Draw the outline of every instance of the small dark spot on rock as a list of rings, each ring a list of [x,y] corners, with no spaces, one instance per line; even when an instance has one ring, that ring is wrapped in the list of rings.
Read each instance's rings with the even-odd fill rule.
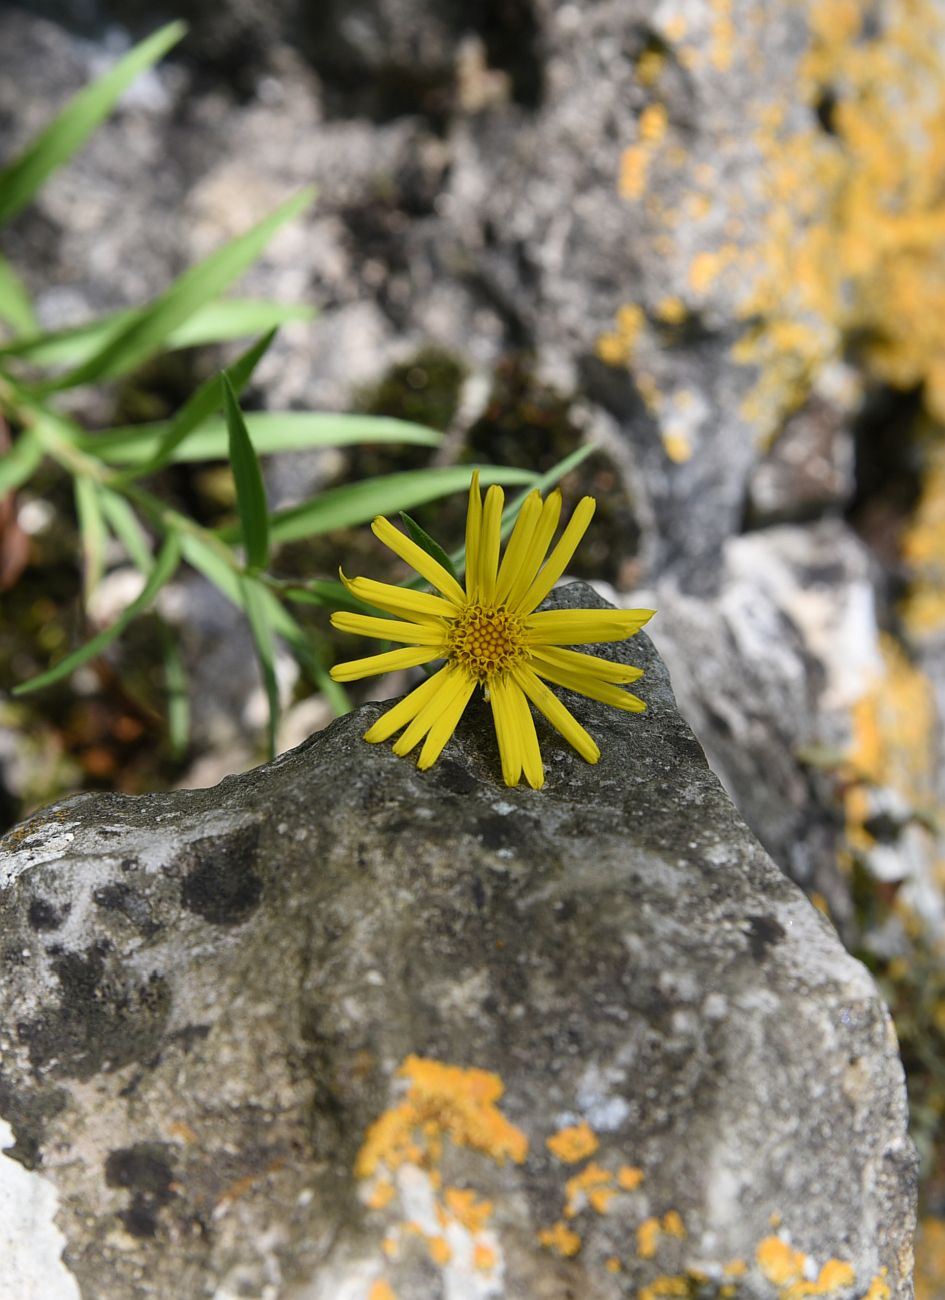
[[[157,1234],[159,1210],[174,1199],[172,1188],[174,1172],[166,1156],[169,1149],[166,1145],[157,1143],[141,1143],[129,1148],[117,1149],[109,1154],[105,1163],[105,1177],[108,1187],[128,1189],[132,1193],[130,1205],[119,1216],[126,1230],[136,1238],[153,1238]]]
[[[255,852],[258,839],[258,828],[252,827],[226,836],[210,837],[192,844],[190,852],[197,861],[183,880],[181,898],[184,906],[212,924],[237,925],[245,921],[257,907],[262,895],[262,880],[254,868]]]
[[[786,932],[779,922],[773,918],[761,915],[755,915],[747,918],[747,934],[750,951],[756,960],[761,961],[766,957],[768,950],[786,937]]]
[[[123,882],[118,881],[96,889],[93,894],[93,901],[104,910],[116,911],[120,913],[141,931],[150,936],[157,932],[161,927],[152,920],[150,907],[147,901],[139,892]]]
[[[58,929],[62,925],[69,913],[69,907],[58,908],[49,900],[37,896],[31,899],[28,910],[28,920],[33,929],[39,931],[50,931]]]
[[[121,860],[120,867],[122,871],[129,871],[135,868],[138,864],[136,859],[131,857],[126,857]]]
[[[189,1053],[195,1044],[207,1038],[210,1032],[211,1026],[199,1024],[183,1026],[168,1036],[168,1043],[176,1043],[180,1045],[185,1053]]]
[[[477,786],[477,781],[473,776],[458,765],[455,761],[448,759],[440,759],[434,769],[437,785],[451,793],[463,796],[470,794]]]
[[[477,909],[481,911],[484,907],[486,902],[486,896],[484,887],[482,881],[478,875],[473,875],[471,885],[473,899]]]
[[[504,848],[511,848],[519,843],[519,837],[515,834],[514,824],[509,817],[498,815],[481,817],[475,824],[475,831],[479,836],[485,848],[495,851]]]

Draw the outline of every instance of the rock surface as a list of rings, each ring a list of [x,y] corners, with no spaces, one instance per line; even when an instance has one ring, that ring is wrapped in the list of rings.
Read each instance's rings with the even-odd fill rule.
[[[552,734],[541,732],[548,782],[543,792],[503,787],[487,713],[474,708],[429,774],[359,737],[380,706],[368,704],[271,764],[207,790],[140,797],[80,796],[42,811],[4,839],[0,853],[0,1115],[16,1139],[0,1160],[0,1199],[29,1179],[33,1227],[13,1240],[4,1276],[50,1277],[50,1241],[66,1245],[42,1300],[257,1296],[273,1300],[544,1300],[722,1294],[777,1300],[790,1280],[815,1279],[834,1300],[911,1296],[914,1158],[906,1132],[902,1073],[888,1016],[866,971],[844,952],[833,930],[773,864],[731,806],[676,708],[665,669],[643,634],[616,652],[645,667],[646,715],[623,715],[589,701],[569,701],[604,750],[598,767],[587,766]],[[578,584],[555,594],[564,606],[601,603]],[[640,1290],[671,1277],[677,1290]]]

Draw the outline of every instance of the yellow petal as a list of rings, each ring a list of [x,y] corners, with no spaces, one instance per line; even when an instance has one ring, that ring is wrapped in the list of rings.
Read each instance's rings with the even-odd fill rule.
[[[423,665],[438,657],[437,653],[429,647],[406,647],[336,665],[330,671],[331,678],[338,682],[348,682],[392,671]]]
[[[544,661],[558,666],[563,669],[585,673],[597,680],[626,684],[636,681],[644,675],[644,670],[638,667],[626,665],[591,655],[555,646],[543,646],[540,651],[533,651]]]
[[[534,671],[541,676],[559,685],[591,698],[628,712],[643,712],[646,707],[644,701],[624,690],[619,686],[598,680],[588,674],[577,671],[563,669],[553,663],[546,662],[543,655],[536,653],[532,656],[531,665]]]
[[[513,613],[517,610],[521,598],[529,588],[544,560],[547,550],[558,524],[562,505],[561,493],[555,489],[544,502],[527,555],[522,561],[517,573],[513,575],[506,602]]]
[[[457,615],[457,607],[442,597],[362,577],[349,579],[339,570],[340,579],[348,591],[362,601],[396,616],[411,618],[426,622],[436,618],[451,618]]]
[[[499,749],[503,778],[508,786],[513,787],[518,784],[522,769],[523,757],[518,741],[514,707],[509,700],[509,687],[502,678],[494,678],[489,687],[490,701]]]
[[[450,573],[430,555],[380,515],[372,522],[372,530],[378,538],[436,588],[446,599],[460,605],[465,603],[465,593]]]
[[[462,685],[461,690],[451,700],[429,730],[420,754],[417,765],[420,770],[425,770],[431,766],[440,755],[447,741],[453,733],[472,694],[476,684],[475,678],[469,677]]]
[[[596,506],[595,499],[585,496],[578,504],[562,535],[541,571],[521,598],[517,612],[527,613],[535,609],[549,593],[564,571],[592,519]]]
[[[449,670],[446,666],[422,683],[378,718],[365,734],[364,739],[373,743],[385,741],[411,721],[440,689]]]
[[[493,485],[487,490],[483,511],[481,536],[479,542],[477,565],[479,600],[484,604],[488,605],[494,602],[500,542],[501,519],[504,502],[504,494],[500,486]]]
[[[561,610],[539,611],[530,614],[526,621],[525,639],[527,644],[534,646],[583,644],[627,639],[638,631],[652,616],[653,610],[608,610]]]
[[[540,494],[537,489],[529,493],[523,502],[504,553],[497,577],[495,597],[497,604],[506,600],[515,579],[532,550],[532,545],[535,532],[542,510],[542,502]]]
[[[470,679],[467,674],[448,665],[438,689],[427,701],[394,744],[393,749],[396,754],[404,757],[422,739],[441,716],[450,710],[457,696],[461,694]]]
[[[479,552],[482,518],[482,504],[478,470],[473,472],[470,487],[466,527],[465,550],[466,573],[465,577],[466,593],[469,600],[474,601],[478,599],[478,578],[477,559]]]
[[[524,693],[514,683],[509,686],[509,699],[514,705],[517,721],[517,735],[522,748],[523,770],[527,781],[533,789],[541,789],[544,784],[544,769],[539,745],[533,719]]]
[[[600,751],[593,739],[552,691],[528,668],[521,665],[514,670],[514,677],[530,700],[577,752],[590,763],[597,763],[600,757]]]
[[[421,624],[365,615],[347,611],[335,611],[329,619],[335,628],[353,634],[415,645],[445,647],[445,628],[439,624]]]

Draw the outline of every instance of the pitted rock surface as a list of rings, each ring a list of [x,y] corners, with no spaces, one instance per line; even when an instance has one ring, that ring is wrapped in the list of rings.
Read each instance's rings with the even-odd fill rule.
[[[50,1267],[49,1231],[62,1234],[61,1280],[43,1296],[102,1300],[241,1295],[297,1300],[631,1297],[660,1277],[706,1277],[750,1300],[772,1300],[780,1293],[759,1263],[790,1241],[814,1276],[830,1259],[853,1269],[836,1295],[853,1300],[880,1278],[897,1300],[911,1296],[914,1166],[894,1031],[871,979],[742,823],[676,709],[666,671],[644,634],[598,652],[644,666],[644,716],[565,696],[604,753],[592,768],[539,723],[548,782],[542,792],[503,786],[487,706],[472,708],[430,773],[360,738],[382,706],[368,704],[272,763],[210,789],[139,797],[84,795],[45,809],[4,839],[0,853],[0,1116],[16,1138],[0,1167],[43,1188],[34,1225],[12,1245],[15,1276]],[[586,1124],[598,1147],[569,1164],[546,1140]],[[565,608],[603,603],[579,583],[554,594]],[[405,1114],[418,1119],[407,1150],[390,1139]],[[412,1110],[403,1066],[429,1088]],[[50,1188],[59,1202],[50,1227]]]

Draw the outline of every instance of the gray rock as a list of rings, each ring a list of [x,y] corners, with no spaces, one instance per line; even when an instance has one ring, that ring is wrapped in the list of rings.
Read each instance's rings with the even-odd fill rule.
[[[45,1281],[44,1300],[238,1295],[293,1300],[628,1297],[661,1276],[706,1275],[706,1294],[717,1294],[729,1265],[736,1296],[773,1300],[772,1260],[790,1257],[787,1236],[809,1273],[833,1259],[850,1265],[831,1295],[854,1300],[883,1272],[894,1300],[911,1297],[914,1163],[894,1031],[870,978],[742,824],[676,709],[665,669],[645,636],[600,650],[643,665],[647,714],[634,716],[568,697],[604,752],[591,768],[544,728],[545,790],[503,787],[486,708],[473,708],[429,774],[360,737],[380,706],[368,704],[271,764],[202,792],[73,798],[39,813],[2,842],[0,865],[4,976],[0,992],[0,1115],[17,1141],[0,1162],[0,1196],[29,1202],[32,1223],[16,1235],[4,1276]],[[555,594],[566,607],[603,603],[578,584]],[[571,1127],[556,1152],[546,1140]]]

